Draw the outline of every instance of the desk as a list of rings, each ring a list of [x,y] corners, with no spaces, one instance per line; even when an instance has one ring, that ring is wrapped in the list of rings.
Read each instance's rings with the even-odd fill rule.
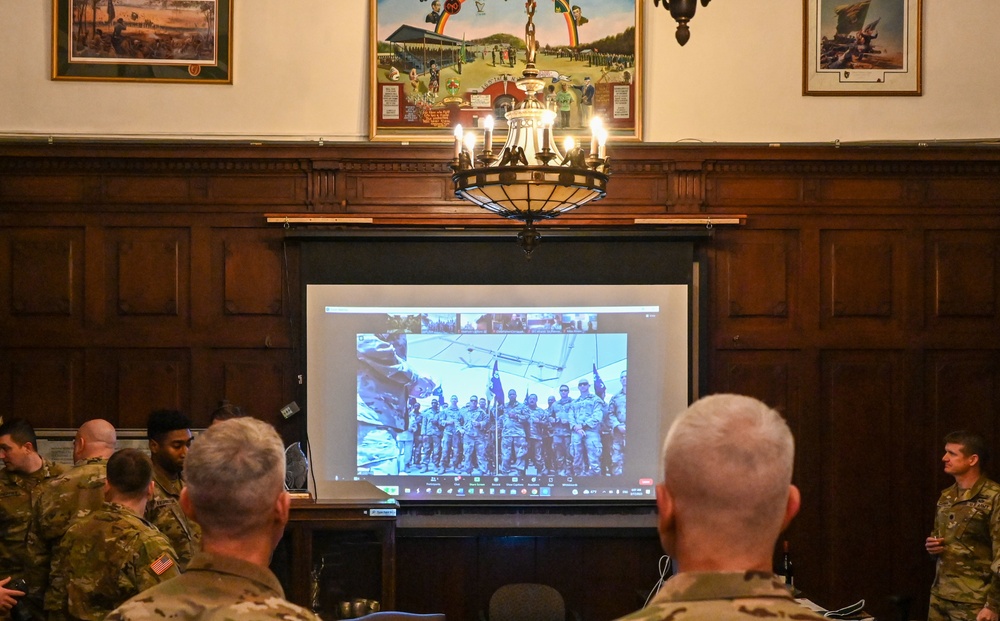
[[[340,602],[361,598],[379,601],[382,609],[393,609],[396,604],[396,565],[395,532],[398,503],[390,498],[293,501],[289,521],[283,538],[275,552],[272,567],[282,584],[290,601],[316,611],[327,620],[339,619]]]

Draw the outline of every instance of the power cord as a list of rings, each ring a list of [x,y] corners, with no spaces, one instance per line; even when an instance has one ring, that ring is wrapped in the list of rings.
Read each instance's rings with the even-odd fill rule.
[[[658,580],[648,595],[643,606],[644,609],[659,591],[669,576],[672,563],[672,558],[665,554],[660,557],[658,564],[659,578]]]

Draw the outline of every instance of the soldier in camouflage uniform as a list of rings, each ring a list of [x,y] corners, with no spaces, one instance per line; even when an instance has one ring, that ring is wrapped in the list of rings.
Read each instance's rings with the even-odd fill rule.
[[[0,578],[32,579],[29,570],[35,566],[28,554],[28,534],[32,520],[32,510],[41,484],[60,475],[65,471],[65,467],[43,458],[37,452],[37,438],[31,425],[23,419],[12,419],[0,425],[0,457],[4,464],[4,469],[0,471]],[[43,597],[43,585],[29,583],[27,595],[29,605],[40,611]],[[6,613],[0,613],[0,618],[6,618]]]
[[[508,392],[508,402],[502,406],[503,412],[499,420],[499,424],[502,430],[502,474],[524,476],[526,469],[527,441],[526,425],[528,417],[525,407],[517,401],[517,392],[511,388]]]
[[[554,466],[555,473],[561,476],[566,476],[572,474],[573,462],[573,457],[570,451],[572,436],[571,422],[572,418],[571,405],[574,401],[569,395],[569,387],[564,384],[559,387],[560,400],[553,402],[550,408],[550,425],[552,429],[553,452]]]
[[[42,575],[38,578],[39,584],[45,585],[45,600],[44,607],[50,621],[61,621],[66,602],[65,585],[52,577],[59,574],[54,567],[50,570],[51,555],[71,523],[100,508],[104,502],[107,460],[113,454],[116,443],[116,430],[110,423],[101,419],[94,419],[83,424],[77,431],[73,445],[74,467],[65,473],[42,486],[35,505],[33,525],[29,535],[29,551],[37,568]]]
[[[185,459],[193,438],[190,421],[186,415],[174,410],[159,410],[151,413],[148,422],[147,433],[153,468],[154,498],[147,504],[145,518],[166,536],[175,552],[182,571],[199,547],[200,529],[198,524],[183,513],[178,502],[184,484],[182,476]]]
[[[755,399],[736,395],[713,395],[697,401],[676,418],[664,443],[663,481],[657,485],[658,530],[663,547],[676,564],[676,574],[665,582],[648,606],[623,618],[632,621],[751,621],[762,618],[820,621],[825,618],[797,604],[788,588],[770,571],[775,541],[800,508],[800,492],[791,484],[794,447],[792,435],[781,415]]]
[[[623,471],[624,456],[626,445],[626,405],[627,371],[623,371],[620,376],[622,388],[620,392],[613,396],[608,405],[606,419],[607,426],[611,434],[612,441],[611,448],[611,475],[622,475]]]
[[[183,619],[190,621],[237,619],[241,621],[321,621],[312,612],[286,601],[280,583],[268,567],[269,559],[288,521],[290,498],[283,488],[285,473],[284,446],[272,426],[252,418],[238,418],[214,425],[201,434],[189,453],[185,467],[186,486],[182,492],[181,502],[186,512],[197,515],[203,530],[202,547],[181,576],[158,585],[126,602],[107,617],[107,621],[163,621],[167,619]]]
[[[588,379],[581,379],[578,384],[579,396],[571,405],[573,435],[570,440],[575,445],[574,462],[574,474],[578,476],[601,476],[601,465],[600,460],[603,447],[600,433],[604,418],[605,410],[605,404],[600,398],[590,392],[590,383]]]
[[[451,395],[449,406],[440,412],[438,419],[441,430],[440,456],[438,473],[453,470],[460,470],[463,459],[460,433],[459,429],[464,422],[463,414],[466,408],[459,408],[457,395]]]
[[[357,343],[358,370],[357,375],[357,471],[359,475],[399,475],[399,446],[397,440],[398,433],[406,429],[405,413],[410,397],[419,398],[429,397],[435,385],[433,381],[420,375],[406,360],[406,334],[367,334],[358,336]]]
[[[544,458],[544,439],[549,437],[550,431],[548,411],[538,407],[538,399],[536,394],[529,394],[526,398],[525,411],[527,418],[527,433],[526,466],[533,464],[535,468],[535,473],[539,475],[550,474]]]
[[[987,456],[985,443],[980,436],[961,430],[945,436],[944,471],[955,479],[955,484],[944,490],[938,501],[933,534],[925,541],[926,550],[937,559],[936,575],[931,590],[928,621],[954,620],[960,621],[996,621],[1000,610],[1000,485],[983,475],[982,468]]]
[[[53,577],[64,583],[67,596],[62,611],[69,620],[102,621],[109,612],[131,597],[159,583],[180,575],[174,553],[165,537],[142,517],[153,490],[151,462],[143,453],[134,449],[124,449],[113,454],[107,463],[106,501],[100,508],[73,522],[64,535],[54,553],[56,573]]]
[[[464,426],[463,430],[464,444],[464,461],[460,469],[463,474],[481,475],[489,472],[487,452],[488,446],[488,427],[490,420],[490,414],[485,410],[480,408],[478,395],[472,395],[467,407],[463,410]]]

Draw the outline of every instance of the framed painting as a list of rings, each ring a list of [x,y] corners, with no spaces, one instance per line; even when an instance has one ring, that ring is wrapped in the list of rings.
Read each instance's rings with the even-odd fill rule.
[[[370,138],[374,140],[414,141],[451,141],[454,126],[479,127],[488,115],[495,117],[497,130],[505,131],[504,113],[518,105],[527,95],[516,84],[525,69],[528,4],[521,0],[371,0],[370,117]],[[537,49],[535,66],[546,85],[536,98],[543,105],[561,112],[556,132],[582,130],[586,101],[592,101],[594,115],[601,116],[612,137],[638,140],[641,136],[642,90],[642,0],[538,0],[531,20]],[[571,103],[564,93],[561,104],[555,103],[561,92],[571,95]]]
[[[233,0],[53,0],[53,33],[52,78],[56,80],[140,81],[232,84],[232,16]]]
[[[804,48],[803,95],[921,95],[921,0],[804,0]]]

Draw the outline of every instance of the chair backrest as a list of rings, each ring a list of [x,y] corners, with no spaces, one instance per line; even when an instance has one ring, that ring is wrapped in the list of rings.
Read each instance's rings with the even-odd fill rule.
[[[446,621],[446,615],[442,613],[416,613],[397,611],[379,611],[356,618],[356,621],[410,621],[414,620],[435,621]]]
[[[565,605],[562,595],[554,587],[536,583],[516,583],[501,586],[491,596],[489,604],[489,621],[565,621]]]

